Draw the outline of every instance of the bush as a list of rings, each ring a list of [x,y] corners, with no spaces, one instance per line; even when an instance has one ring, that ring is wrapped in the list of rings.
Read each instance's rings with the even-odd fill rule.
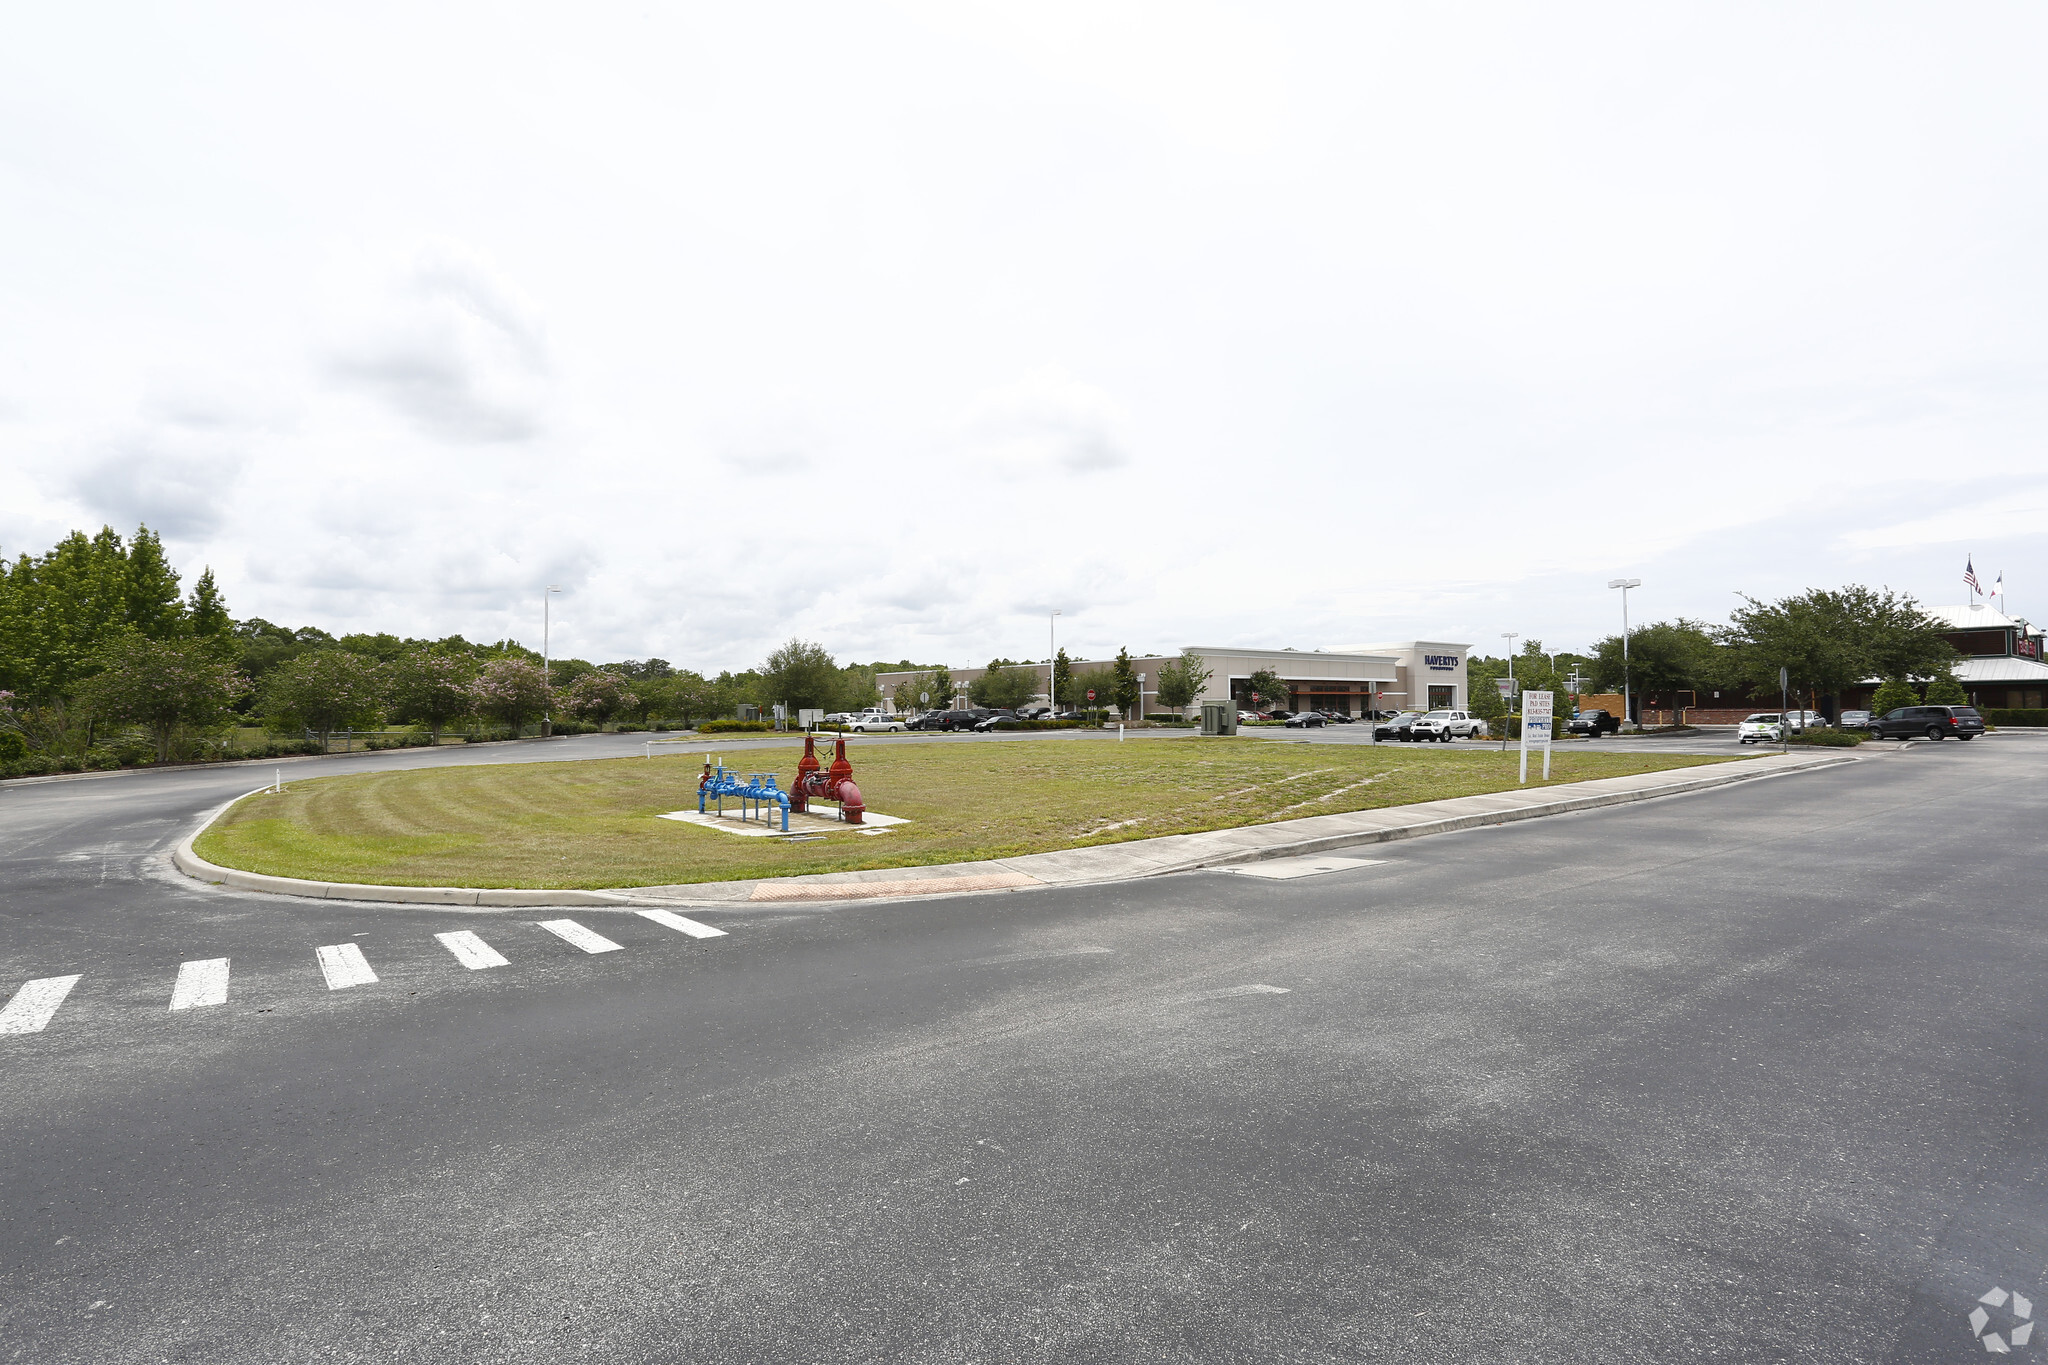
[[[773,728],[770,723],[758,721],[724,720],[713,720],[701,723],[697,728],[699,734],[736,733],[773,733]]]
[[[1144,719],[1155,722],[1171,723],[1187,722],[1187,718],[1184,714],[1177,712],[1160,712],[1158,713],[1146,713]]]
[[[2048,727],[2048,709],[2038,708],[1986,708],[1981,713],[1987,725],[2001,727],[2030,728]]]
[[[26,757],[29,751],[26,740],[19,732],[12,730],[0,731],[0,763],[14,763]]]
[[[646,727],[636,723],[621,723],[615,726],[616,733],[636,733],[643,732]]]
[[[650,727],[652,733],[666,733],[671,728],[667,725],[658,723]]]
[[[1869,736],[1860,731],[1827,728],[1805,730],[1788,735],[1785,742],[1792,746],[1827,747],[1854,747],[1864,742]]]
[[[85,766],[90,770],[116,770],[123,766],[121,758],[107,749],[97,748],[89,751],[85,759]]]

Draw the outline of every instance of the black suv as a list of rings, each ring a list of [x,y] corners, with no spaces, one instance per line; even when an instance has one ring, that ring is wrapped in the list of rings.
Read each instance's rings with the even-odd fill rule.
[[[1869,731],[1874,738],[1907,738],[1923,736],[1938,741],[1951,736],[1966,741],[1985,731],[1985,726],[1977,710],[1970,706],[1932,706],[1922,705],[1895,709],[1868,722]]]
[[[1566,733],[1571,734],[1584,734],[1596,740],[1604,733],[1618,733],[1621,727],[1619,721],[1604,709],[1580,710],[1566,725]]]

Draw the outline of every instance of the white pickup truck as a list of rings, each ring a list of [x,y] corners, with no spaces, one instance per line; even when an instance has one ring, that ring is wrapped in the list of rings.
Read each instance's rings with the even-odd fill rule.
[[[1442,709],[1429,711],[1412,723],[1411,734],[1416,742],[1432,741],[1449,743],[1453,738],[1471,738],[1486,735],[1488,727],[1486,722],[1462,710]]]

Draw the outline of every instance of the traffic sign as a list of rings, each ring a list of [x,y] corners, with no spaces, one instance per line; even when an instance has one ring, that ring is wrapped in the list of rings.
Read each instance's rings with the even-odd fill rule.
[[[1088,689],[1086,693],[1086,699],[1092,703],[1096,698],[1096,691],[1093,689]]]

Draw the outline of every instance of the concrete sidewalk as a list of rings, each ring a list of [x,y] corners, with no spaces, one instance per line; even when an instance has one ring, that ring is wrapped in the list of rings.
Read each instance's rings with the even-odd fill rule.
[[[1303,855],[1664,797],[1859,761],[1848,753],[1770,755],[1714,765],[1496,793],[984,861],[757,880],[591,890],[534,890],[388,886],[321,882],[256,874],[217,866],[194,854],[192,843],[232,802],[209,814],[173,851],[172,864],[195,879],[240,890],[301,897],[487,910],[520,906],[569,905],[590,907],[691,906],[737,911],[852,901],[1107,883],[1191,870]]]

